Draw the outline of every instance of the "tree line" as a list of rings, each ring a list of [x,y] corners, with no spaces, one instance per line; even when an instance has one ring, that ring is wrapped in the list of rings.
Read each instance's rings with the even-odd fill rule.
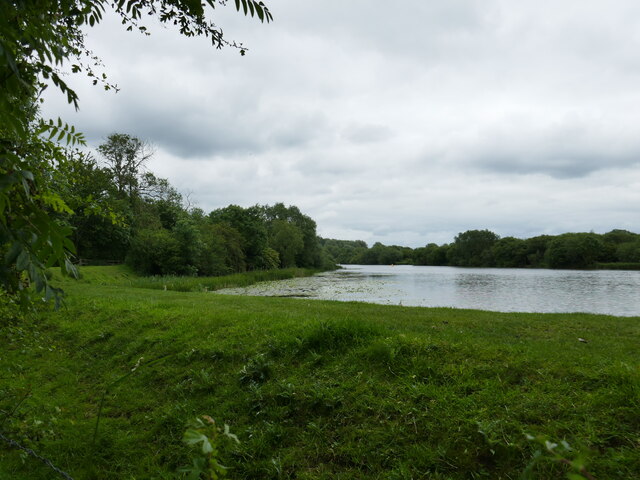
[[[248,208],[232,205],[207,212],[193,206],[167,181],[146,170],[145,165],[153,153],[150,146],[136,137],[126,134],[113,134],[97,149],[98,158],[82,152],[72,152],[56,171],[56,189],[70,210],[56,214],[59,222],[67,224],[71,230],[77,258],[92,263],[127,263],[139,273],[149,275],[200,275],[215,276],[251,270],[296,267],[318,268],[330,265],[318,242],[315,221],[295,207],[278,203],[274,205],[256,205]]]
[[[640,235],[626,230],[616,229],[604,234],[588,233],[567,233],[559,235],[542,235],[525,239],[510,237],[500,237],[496,233],[486,230],[469,230],[458,234],[452,243],[439,245],[432,243],[415,249],[394,245],[388,246],[377,242],[370,249],[364,241],[350,241],[330,239],[321,239],[320,243],[326,251],[337,263],[348,264],[371,264],[375,265],[404,264],[442,266],[519,268],[589,269],[594,268],[617,268],[640,269]]]
[[[471,230],[458,234],[452,243],[439,245],[433,243],[417,248],[376,243],[370,249],[364,241],[324,239],[317,236],[315,221],[295,207],[282,204],[245,206],[231,205],[208,212],[193,206],[166,179],[160,178],[145,168],[154,151],[149,144],[132,135],[114,132],[97,149],[97,156],[78,150],[67,150],[57,157],[55,167],[46,172],[49,184],[59,200],[50,199],[45,209],[48,216],[69,234],[75,248],[75,258],[90,263],[126,263],[142,275],[189,275],[216,276],[253,270],[295,267],[331,268],[336,264],[401,264],[478,267],[586,268],[640,265],[640,235],[624,230],[614,230],[602,235],[591,233],[570,233],[554,236],[544,235],[526,239],[499,236],[488,230]]]

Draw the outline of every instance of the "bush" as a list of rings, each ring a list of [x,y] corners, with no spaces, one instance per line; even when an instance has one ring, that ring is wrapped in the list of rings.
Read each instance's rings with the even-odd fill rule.
[[[127,256],[126,263],[133,268],[136,272],[147,275],[164,275],[185,273],[185,266],[180,255],[181,247],[179,242],[169,231],[162,229],[156,230],[141,230],[134,238],[131,243],[131,247]]]

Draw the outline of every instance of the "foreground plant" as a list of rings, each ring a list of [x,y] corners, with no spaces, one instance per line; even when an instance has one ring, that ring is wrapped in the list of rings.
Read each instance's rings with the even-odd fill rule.
[[[183,436],[183,440],[187,445],[192,446],[199,447],[197,452],[192,459],[192,465],[179,468],[179,473],[186,473],[189,480],[197,480],[201,479],[210,480],[215,480],[225,476],[228,469],[220,463],[220,457],[221,451],[231,440],[240,443],[236,435],[231,433],[227,424],[223,427],[219,427],[213,418],[207,415],[204,415],[188,424],[188,427]]]
[[[563,440],[558,443],[549,440],[542,436],[534,436],[527,434],[526,437],[529,441],[539,444],[541,448],[535,452],[533,460],[528,466],[521,478],[523,480],[534,479],[532,471],[534,466],[541,461],[550,460],[567,466],[570,471],[566,473],[566,478],[570,480],[595,480],[595,477],[586,470],[584,455],[580,452],[576,452],[569,443]]]

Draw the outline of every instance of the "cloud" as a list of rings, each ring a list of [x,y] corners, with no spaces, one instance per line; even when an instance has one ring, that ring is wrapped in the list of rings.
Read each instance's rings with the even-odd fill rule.
[[[382,125],[350,125],[343,130],[342,137],[349,142],[358,143],[372,143],[384,141],[393,137],[393,132],[389,127]]]
[[[528,124],[524,121],[514,118],[512,123],[487,129],[466,144],[457,154],[462,163],[472,168],[504,174],[526,174],[539,173],[558,178],[582,177],[597,171],[613,168],[637,166],[640,161],[640,142],[632,128],[616,127],[617,122],[587,121],[576,119],[566,119],[555,124],[538,126]]]
[[[640,35],[640,4],[629,0],[608,4],[598,0],[569,0],[565,2],[488,0],[412,1],[395,4],[374,0],[326,1],[319,4],[284,0],[269,5],[276,21],[266,26],[236,13],[233,6],[216,10],[216,20],[229,38],[243,41],[250,49],[244,58],[232,49],[214,51],[206,40],[185,38],[151,22],[151,37],[127,34],[113,17],[88,33],[89,46],[104,59],[109,76],[123,89],[116,95],[105,93],[78,78],[69,78],[81,97],[81,112],[75,115],[60,96],[48,96],[44,112],[56,118],[59,114],[86,133],[94,148],[111,132],[126,132],[148,140],[158,148],[150,168],[176,185],[207,211],[232,203],[246,205],[281,202],[297,205],[316,220],[321,235],[416,246],[451,241],[456,233],[472,228],[490,228],[502,235],[522,236],[578,230],[636,229],[640,211],[640,136]]]

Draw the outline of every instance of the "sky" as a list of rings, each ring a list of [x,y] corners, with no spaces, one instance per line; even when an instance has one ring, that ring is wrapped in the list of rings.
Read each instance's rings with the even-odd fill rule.
[[[640,3],[635,0],[518,0],[407,0],[396,2],[374,0],[266,1],[275,19],[267,25],[236,12],[232,2],[212,13],[227,39],[241,42],[249,49],[244,57],[232,47],[216,51],[205,38],[182,38],[176,30],[147,21],[151,36],[126,31],[112,15],[87,32],[87,44],[102,60],[110,81],[119,86],[119,93],[106,92],[81,76],[67,78],[80,97],[80,112],[73,112],[61,94],[49,93],[43,113],[68,121],[84,132],[92,149],[113,133],[127,133],[148,141],[156,150],[147,168],[170,181],[191,203],[207,211],[233,204],[244,206],[281,202],[298,207],[317,222],[319,236],[416,247],[431,243],[450,243],[459,232],[486,228],[502,236],[527,237],[573,231],[606,232],[617,227],[640,233]]]

